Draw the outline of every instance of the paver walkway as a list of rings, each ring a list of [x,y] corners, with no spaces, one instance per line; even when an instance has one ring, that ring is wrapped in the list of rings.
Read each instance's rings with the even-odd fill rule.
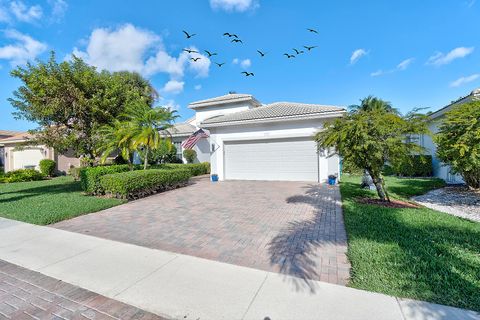
[[[480,315],[474,312],[435,304],[398,298],[318,281],[309,280],[165,251],[147,248],[47,227],[36,226],[0,218],[0,259],[23,267],[159,315],[174,319],[214,320],[218,319],[239,320],[260,320],[264,319],[281,320],[429,320],[480,320]],[[132,319],[127,313],[121,319]]]
[[[53,227],[152,248],[165,250],[294,276],[302,278],[319,280],[344,285],[348,281],[350,266],[346,256],[347,242],[338,187],[301,182],[241,181],[230,181],[215,183],[198,179],[193,185],[152,196],[99,212],[56,223]]]
[[[152,320],[163,320],[161,317],[126,304],[64,282],[18,266],[0,259],[0,319],[14,319],[34,320],[43,319],[66,320],[74,319],[83,320],[117,320],[121,319]]]

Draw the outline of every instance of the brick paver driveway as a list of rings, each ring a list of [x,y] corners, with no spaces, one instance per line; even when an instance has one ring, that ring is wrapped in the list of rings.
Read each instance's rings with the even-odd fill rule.
[[[186,254],[224,262],[292,275],[306,279],[312,279],[341,284],[345,284],[349,276],[349,263],[346,257],[347,245],[338,187],[301,182],[235,181],[212,183],[205,179],[198,179],[187,187],[152,196],[99,212],[56,223],[54,227],[143,246]]]

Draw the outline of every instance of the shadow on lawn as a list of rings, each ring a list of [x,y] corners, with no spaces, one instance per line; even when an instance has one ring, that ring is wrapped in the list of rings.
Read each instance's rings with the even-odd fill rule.
[[[376,290],[418,299],[480,311],[480,238],[480,224],[463,220],[426,209],[395,209],[356,204],[352,201],[359,195],[358,185],[350,182],[344,182],[342,193],[345,202],[344,211],[345,222],[348,234],[354,271],[352,281],[353,286],[368,290]],[[399,188],[410,188],[407,180]],[[398,189],[393,192],[401,195],[402,190]],[[439,314],[438,319],[447,319]],[[367,247],[375,253],[367,252]],[[381,247],[385,244],[392,246]]]
[[[273,238],[269,244],[268,250],[270,255],[270,263],[279,267],[280,273],[297,278],[290,278],[297,290],[298,291],[306,288],[315,293],[315,288],[314,284],[311,280],[320,280],[321,257],[317,256],[318,251],[326,248],[335,249],[336,244],[346,246],[346,236],[336,230],[326,231],[334,226],[330,225],[334,219],[340,219],[337,217],[330,217],[338,210],[335,197],[336,189],[329,189],[324,185],[308,185],[305,194],[292,196],[286,199],[287,203],[308,204],[314,208],[314,217],[309,220],[303,220],[291,222],[277,235]]]
[[[35,197],[35,196],[52,194],[52,195],[71,192],[77,192],[81,191],[81,187],[79,181],[67,181],[63,182],[55,182],[55,184],[50,184],[29,188],[21,189],[15,188],[14,190],[5,192],[1,191],[0,194],[0,203],[4,203],[18,201],[23,199]],[[8,196],[13,195],[15,196]]]

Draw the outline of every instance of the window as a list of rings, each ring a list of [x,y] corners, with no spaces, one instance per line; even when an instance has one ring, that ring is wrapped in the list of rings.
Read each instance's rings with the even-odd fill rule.
[[[182,158],[182,150],[181,143],[183,142],[179,142],[177,141],[172,143],[174,144],[174,145],[176,149],[176,157],[181,160]]]

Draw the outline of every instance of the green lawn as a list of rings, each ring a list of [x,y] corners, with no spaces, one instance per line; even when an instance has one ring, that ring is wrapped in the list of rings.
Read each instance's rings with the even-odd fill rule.
[[[74,181],[71,177],[59,177],[49,180],[4,184],[0,184],[0,216],[6,218],[13,219],[35,224],[44,225],[75,217],[80,215],[97,211],[118,205],[125,201],[115,199],[101,198],[83,195],[80,186],[79,182]]]
[[[375,192],[359,189],[360,177],[344,176],[340,187],[343,200],[345,221],[349,243],[348,256],[352,264],[352,277],[350,286],[366,290],[380,292],[392,295],[411,298],[480,311],[480,223],[472,222],[426,208],[414,209],[394,209],[356,203],[355,198],[367,196],[375,197]],[[443,182],[433,179],[402,179],[387,177],[386,182],[392,198],[406,199],[410,196],[424,193],[429,190],[441,186]]]

